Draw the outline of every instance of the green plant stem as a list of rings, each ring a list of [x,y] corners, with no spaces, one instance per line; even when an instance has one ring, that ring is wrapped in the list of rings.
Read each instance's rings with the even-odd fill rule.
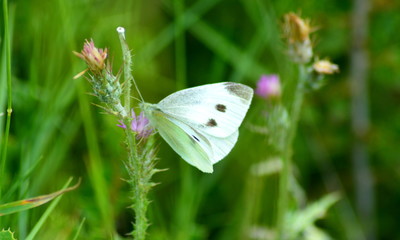
[[[135,214],[135,218],[134,229],[132,233],[134,240],[144,240],[146,237],[146,232],[149,225],[146,215],[149,202],[147,195],[152,185],[150,181],[151,177],[154,172],[153,167],[150,160],[146,162],[148,156],[144,152],[148,150],[146,147],[140,146],[136,139],[136,135],[129,127],[131,124],[131,120],[129,116],[125,116],[123,120],[125,126],[129,126],[125,129],[126,141],[126,145],[128,153],[128,160],[125,164],[127,170],[130,177],[128,181],[131,187],[133,193],[132,198],[133,203],[131,206]],[[125,100],[125,105],[124,107],[129,114],[130,108],[129,110],[130,93],[130,85],[133,83],[141,99],[142,98],[139,91],[136,83],[131,73],[131,66],[132,62],[129,48],[126,43],[125,36],[122,31],[121,26],[118,30],[123,53],[124,65],[124,76],[125,84],[124,88]],[[148,165],[145,163],[151,163]]]
[[[133,230],[132,234],[135,240],[144,240],[146,236],[146,231],[149,224],[146,215],[147,209],[149,202],[147,198],[147,194],[149,189],[149,182],[145,180],[147,180],[146,174],[143,163],[137,150],[137,144],[135,135],[128,127],[125,131],[126,135],[126,142],[128,151],[128,155],[127,169],[130,176],[129,182],[131,186],[133,195],[132,197],[133,203],[131,207],[134,211],[135,215],[134,232]],[[128,120],[125,124],[129,124]]]
[[[286,143],[283,154],[282,161],[282,169],[280,177],[279,185],[278,208],[277,219],[278,239],[285,240],[285,216],[289,209],[288,202],[290,190],[289,186],[289,182],[291,171],[292,145],[297,129],[298,122],[301,110],[304,94],[304,84],[307,78],[306,66],[302,65],[299,65],[299,77],[294,95],[293,101],[290,112],[290,116],[291,122],[290,126],[285,143]]]
[[[1,155],[0,183],[0,198],[1,200],[3,182],[4,178],[5,166],[7,155],[7,150],[10,128],[11,123],[12,105],[12,95],[11,72],[11,55],[10,38],[10,34],[8,16],[8,7],[7,0],[3,0],[3,5],[4,27],[4,40],[6,56],[6,60],[7,82],[7,96],[8,94],[7,112],[6,127],[2,144]]]
[[[132,63],[130,52],[125,40],[125,29],[121,27],[120,26],[117,30],[119,37],[123,53],[123,58],[124,66],[123,70],[124,74],[124,104],[125,110],[128,114],[130,111],[130,104],[131,98],[130,100],[131,92],[131,87],[132,81],[131,77],[132,77],[131,73],[131,69]]]
[[[80,224],[79,225],[77,230],[72,240],[77,240],[84,224],[86,220],[86,218],[83,218]]]
[[[131,94],[131,90],[132,82],[138,95],[143,102],[143,99],[141,95],[141,94],[132,74],[132,68],[131,70],[132,64],[132,57],[128,44],[126,43],[125,34],[125,29],[122,27],[118,27],[117,30],[119,37],[123,54],[123,59],[124,69],[123,67],[124,75],[124,98],[125,96],[124,102],[126,113],[128,113],[129,115],[130,109]]]

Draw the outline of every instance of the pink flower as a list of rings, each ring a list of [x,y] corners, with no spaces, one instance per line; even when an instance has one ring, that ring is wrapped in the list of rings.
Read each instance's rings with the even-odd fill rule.
[[[144,115],[142,111],[139,115],[140,116],[136,116],[134,111],[132,109],[131,114],[132,118],[131,123],[131,127],[130,127],[132,131],[137,133],[136,137],[137,139],[146,138],[151,134],[153,130],[150,126],[149,123],[149,121]],[[126,125],[121,121],[119,121],[120,123],[121,124],[116,126],[126,129]]]
[[[90,42],[87,39],[84,44],[83,49],[80,53],[76,52],[73,52],[75,55],[82,59],[87,63],[88,67],[88,69],[94,73],[98,73],[102,71],[106,66],[107,53],[107,49],[96,48],[92,39]],[[79,75],[78,78],[81,74],[77,74]]]
[[[279,98],[281,94],[281,86],[280,81],[278,75],[262,75],[258,82],[257,83],[257,88],[255,92],[256,94],[265,99],[275,98],[277,97]]]

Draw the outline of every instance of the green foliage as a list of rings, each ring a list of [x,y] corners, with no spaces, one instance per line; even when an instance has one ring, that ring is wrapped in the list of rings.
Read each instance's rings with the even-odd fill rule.
[[[14,234],[13,231],[12,233],[10,229],[6,230],[4,230],[4,229],[0,231],[0,240],[17,240],[14,238]]]
[[[27,199],[21,200],[0,205],[0,217],[6,215],[10,214],[27,210],[32,208],[37,207],[50,201],[66,192],[71,191],[77,188],[79,184],[78,182],[78,184],[72,187],[66,188],[62,190],[49,194]]]
[[[313,203],[308,205],[305,209],[300,209],[293,212],[287,214],[285,222],[285,234],[287,235],[287,239],[329,239],[326,234],[317,229],[315,225],[316,220],[322,218],[330,207],[339,200],[339,196],[335,192],[325,196],[321,199]]]
[[[88,94],[90,87],[85,79],[72,79],[86,67],[72,52],[80,50],[84,40],[93,38],[99,47],[107,47],[116,73],[123,62],[116,27],[125,26],[128,44],[132,50],[133,61],[132,72],[147,102],[156,102],[180,88],[221,81],[239,81],[254,87],[261,74],[279,74],[283,87],[282,101],[286,106],[275,113],[290,119],[290,104],[295,96],[298,71],[287,55],[280,28],[282,15],[291,11],[300,13],[318,27],[311,40],[320,59],[327,57],[340,66],[340,73],[327,78],[325,85],[318,90],[305,94],[293,147],[292,168],[289,174],[287,212],[299,219],[307,218],[307,227],[297,228],[303,238],[311,235],[318,239],[365,239],[366,227],[361,224],[358,206],[353,197],[356,193],[351,155],[354,136],[351,132],[351,94],[349,90],[350,20],[353,13],[351,1],[316,0],[302,1],[195,0],[177,1],[96,1],[90,0],[70,1],[8,0],[9,32],[5,33],[4,21],[0,21],[0,114],[0,142],[7,150],[1,181],[0,205],[57,190],[71,176],[83,178],[81,186],[58,201],[19,213],[0,217],[0,226],[11,226],[17,239],[98,239],[125,239],[132,228],[135,217],[127,207],[131,204],[129,186],[123,179],[130,178],[122,165],[127,156],[123,143],[123,131],[115,126],[118,122],[93,104],[100,103]],[[202,174],[185,163],[159,138],[157,142],[157,168],[169,170],[154,176],[154,181],[160,183],[150,194],[148,239],[216,239],[221,240],[244,239],[267,239],[275,234],[279,179],[282,165],[275,146],[284,134],[269,136],[277,128],[287,128],[287,121],[267,123],[265,99],[254,98],[251,109],[240,131],[239,141],[228,157],[216,165],[213,175]],[[398,239],[398,204],[400,200],[399,171],[400,114],[398,110],[400,86],[399,5],[398,1],[374,1],[369,20],[368,49],[371,61],[368,69],[370,130],[366,138],[375,191],[375,211],[372,219],[375,223],[377,239]],[[12,109],[10,133],[6,146],[5,136],[8,94],[5,34],[9,34],[11,51]],[[324,217],[315,222],[317,214],[328,209],[330,193],[340,191],[341,200],[329,208]],[[267,134],[253,131],[255,126],[263,126]]]

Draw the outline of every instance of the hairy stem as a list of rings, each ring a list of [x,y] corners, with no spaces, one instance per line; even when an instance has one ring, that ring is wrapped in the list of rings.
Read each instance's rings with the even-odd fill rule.
[[[146,216],[147,209],[149,202],[147,198],[147,193],[148,191],[147,186],[148,184],[145,180],[144,167],[141,160],[139,156],[135,135],[130,129],[125,129],[126,137],[126,142],[129,156],[126,165],[130,178],[128,182],[131,186],[132,192],[132,197],[133,203],[130,207],[134,210],[135,216],[134,230],[132,234],[135,240],[145,240],[146,230],[148,226],[148,222]]]
[[[125,29],[122,27],[118,27],[117,30],[119,37],[123,53],[123,60],[124,68],[123,66],[124,78],[125,82],[124,83],[124,98],[125,109],[128,114],[130,110],[131,85],[132,83],[132,78],[131,69],[132,63],[131,56],[128,45],[126,44],[125,37]]]
[[[146,232],[149,225],[146,215],[148,206],[150,202],[147,197],[147,194],[154,184],[151,181],[152,175],[157,171],[154,167],[154,158],[152,152],[152,137],[146,140],[141,141],[136,139],[136,133],[129,128],[132,119],[126,117],[122,120],[127,128],[125,129],[126,141],[126,145],[128,153],[128,159],[125,163],[126,168],[130,177],[128,181],[132,190],[132,200],[133,202],[131,206],[135,214],[134,229],[132,233],[134,240],[144,240],[146,237]],[[123,53],[124,63],[124,84],[125,106],[126,111],[130,112],[130,105],[131,93],[130,89],[132,84],[133,83],[140,97],[141,97],[140,93],[132,75],[131,70],[132,61],[130,51],[128,46],[126,43],[124,34],[125,30],[120,26],[117,30],[119,34]]]

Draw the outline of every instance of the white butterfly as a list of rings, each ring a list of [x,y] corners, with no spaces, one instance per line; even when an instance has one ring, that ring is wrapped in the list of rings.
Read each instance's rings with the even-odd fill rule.
[[[185,161],[203,171],[209,173],[213,172],[213,165],[226,156],[231,150],[235,144],[238,138],[238,128],[242,122],[250,105],[253,95],[253,89],[243,84],[228,82],[223,82],[190,88],[173,93],[162,100],[158,104],[142,103],[141,107],[149,120],[151,125],[157,129],[160,134],[164,139]]]

